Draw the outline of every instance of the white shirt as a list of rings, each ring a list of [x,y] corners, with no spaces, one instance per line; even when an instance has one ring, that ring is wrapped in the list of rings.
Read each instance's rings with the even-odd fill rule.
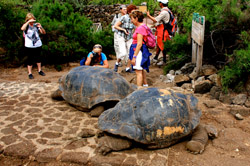
[[[160,14],[156,17],[155,18],[157,22],[156,25],[159,25],[164,23],[168,23],[170,19],[170,15],[168,11],[168,8],[167,7],[163,7],[161,10]]]
[[[25,47],[31,48],[35,48],[40,47],[42,46],[42,42],[39,36],[38,29],[39,28],[32,26],[34,27],[28,26],[28,29],[26,35],[24,32],[25,36]]]

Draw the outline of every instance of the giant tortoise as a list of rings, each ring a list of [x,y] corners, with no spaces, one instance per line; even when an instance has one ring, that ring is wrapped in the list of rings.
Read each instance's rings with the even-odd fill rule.
[[[128,148],[134,143],[138,145],[139,144],[147,148],[163,148],[174,144],[184,137],[193,134],[192,140],[188,142],[187,146],[188,150],[194,153],[202,153],[208,140],[208,133],[216,135],[217,133],[216,129],[211,126],[199,125],[201,115],[203,115],[197,106],[199,100],[191,94],[176,93],[170,90],[155,88],[139,89],[135,91],[122,100],[113,108],[107,110],[100,115],[98,121],[99,129],[103,132],[105,136],[100,138],[99,139],[98,151],[104,155],[111,151],[116,150],[116,151]]]
[[[108,107],[112,107],[119,101],[124,98],[133,91],[133,86],[129,83],[123,77],[109,69],[99,67],[87,66],[80,66],[74,68],[68,72],[65,76],[61,77],[59,84],[59,89],[54,92],[51,96],[54,99],[63,99],[78,109],[83,111],[87,111],[90,109],[95,110],[91,112],[93,116],[97,116],[105,109],[104,104]]]

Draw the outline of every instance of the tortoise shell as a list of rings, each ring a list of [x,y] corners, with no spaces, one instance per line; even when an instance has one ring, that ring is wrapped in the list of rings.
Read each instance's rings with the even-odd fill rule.
[[[148,88],[146,89],[136,90],[118,103],[114,108],[109,109],[102,113],[98,120],[98,124],[100,129],[109,133],[125,137],[144,144],[151,144],[152,148],[166,147],[176,142],[181,138],[191,133],[196,128],[199,123],[201,112],[197,107],[198,101],[192,94],[188,94],[176,93],[170,90],[155,88]]]
[[[103,102],[112,101],[118,101],[124,98],[133,91],[131,84],[125,79],[117,73],[111,70],[106,68],[87,66],[81,66],[74,68],[61,78],[59,88],[62,92],[62,97],[69,103],[75,106],[78,108],[89,109],[98,104]]]

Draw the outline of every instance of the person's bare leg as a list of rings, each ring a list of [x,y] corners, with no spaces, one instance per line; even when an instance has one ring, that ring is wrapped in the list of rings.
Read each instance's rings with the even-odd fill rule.
[[[142,86],[143,80],[143,72],[142,71],[144,70],[136,70],[135,69],[136,73],[137,78],[136,76],[137,80],[137,85],[138,87]]]
[[[32,74],[32,65],[27,65],[28,73],[28,74]]]
[[[142,69],[143,81],[143,85],[148,85],[147,82],[146,76],[146,72],[143,70]]]
[[[37,63],[38,71],[39,73],[41,70],[41,63]]]

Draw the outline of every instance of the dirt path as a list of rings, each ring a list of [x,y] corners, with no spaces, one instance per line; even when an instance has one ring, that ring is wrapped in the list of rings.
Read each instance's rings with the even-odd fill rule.
[[[89,130],[90,134],[96,132],[97,118],[92,118],[86,113],[78,111],[63,101],[57,102],[50,99],[50,93],[58,87],[57,81],[60,77],[65,74],[72,68],[78,66],[78,63],[71,63],[67,66],[64,66],[62,72],[57,72],[54,68],[45,66],[42,70],[46,73],[45,77],[39,76],[36,69],[34,67],[33,72],[35,79],[29,80],[27,74],[27,69],[23,67],[12,69],[0,69],[0,151],[2,154],[0,157],[0,165],[61,165],[140,165],[171,166],[188,165],[217,166],[221,165],[225,166],[250,165],[250,120],[249,116],[245,116],[243,120],[236,120],[233,115],[229,113],[233,106],[224,104],[215,100],[211,100],[209,94],[201,95],[195,94],[199,100],[199,106],[203,113],[201,120],[202,123],[211,124],[217,127],[219,132],[219,138],[210,140],[203,154],[199,155],[195,155],[188,153],[185,149],[186,140],[168,148],[155,150],[150,150],[135,148],[119,152],[114,152],[104,157],[95,154],[96,140],[92,137],[82,137],[83,130]],[[160,81],[159,76],[164,73],[161,68],[152,66],[150,71],[147,75],[150,87],[159,87],[164,88],[172,86]],[[119,73],[123,76],[130,82],[135,82],[135,74],[131,74],[123,73],[119,68]],[[109,61],[111,69],[114,65],[114,60]]]

